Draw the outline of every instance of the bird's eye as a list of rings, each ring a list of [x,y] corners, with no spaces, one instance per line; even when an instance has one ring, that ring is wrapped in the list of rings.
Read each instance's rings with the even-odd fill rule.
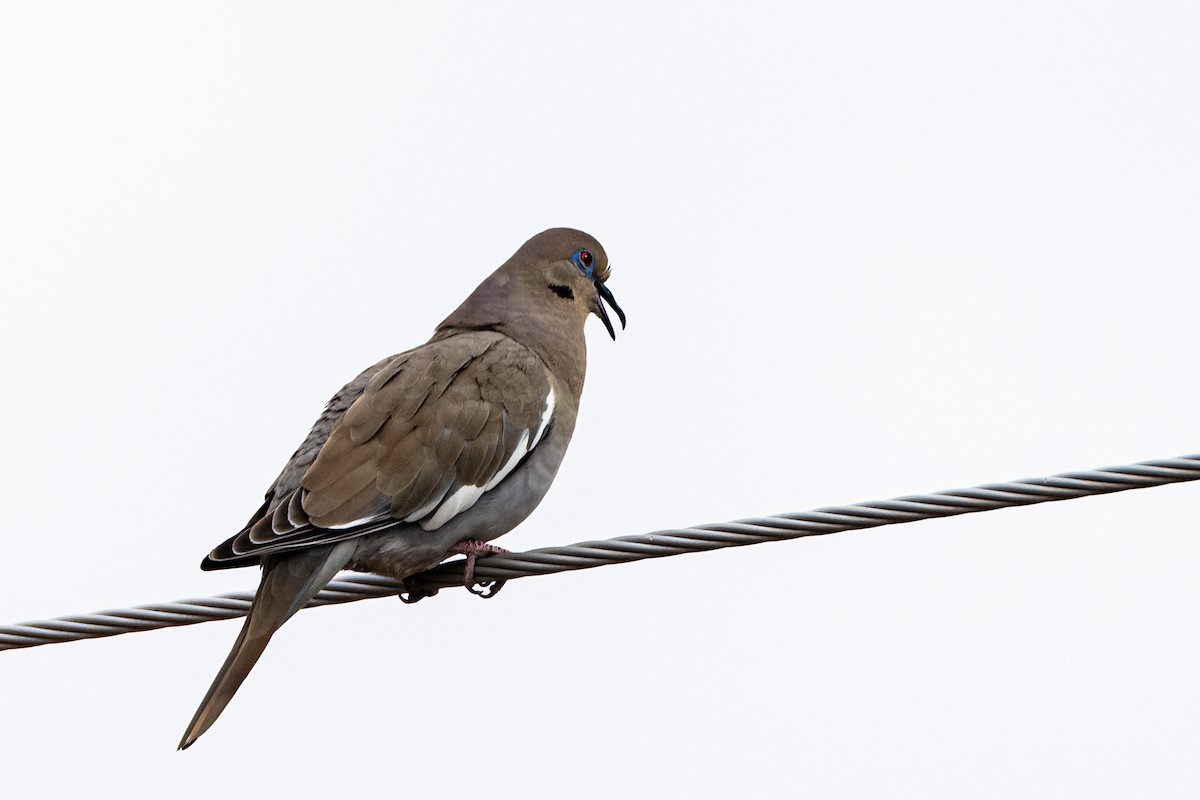
[[[592,276],[594,261],[593,253],[585,249],[576,250],[572,257],[572,261],[585,275],[589,280]]]

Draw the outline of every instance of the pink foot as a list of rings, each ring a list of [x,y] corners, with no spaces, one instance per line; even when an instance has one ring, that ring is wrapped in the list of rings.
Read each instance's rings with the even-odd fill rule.
[[[474,569],[476,560],[479,555],[498,554],[509,553],[506,549],[477,540],[465,540],[457,543],[451,549],[452,553],[466,555],[466,564],[464,570],[464,586],[472,593],[484,598],[490,598],[500,591],[504,584],[504,580],[480,582],[479,589],[475,589]]]

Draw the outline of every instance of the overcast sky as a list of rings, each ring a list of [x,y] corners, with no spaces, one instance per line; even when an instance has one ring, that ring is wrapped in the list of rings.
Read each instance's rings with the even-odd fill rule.
[[[1196,325],[1200,277],[1200,11],[1195,3],[835,3],[792,3],[103,3],[0,3],[0,413],[8,426],[0,457],[0,624],[254,588],[255,570],[201,573],[200,557],[244,523],[329,396],[371,362],[415,345],[524,239],[549,226],[579,226],[604,242],[629,328],[614,344],[592,320],[588,380],[575,437],[556,483],[535,515],[500,542],[515,550],[1198,452]],[[515,582],[491,603],[454,590],[412,607],[388,598],[302,613],[285,626],[217,725],[186,754],[173,749],[241,624],[225,622],[0,654],[0,769],[8,797],[591,797],[1194,798],[1200,791],[1199,486],[1190,484]]]

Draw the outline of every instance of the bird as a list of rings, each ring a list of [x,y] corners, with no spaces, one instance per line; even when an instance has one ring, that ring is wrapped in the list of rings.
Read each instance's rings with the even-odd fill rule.
[[[570,228],[551,228],[532,237],[492,273],[436,329],[427,343],[374,363],[335,394],[267,492],[263,504],[239,532],[213,549],[200,566],[205,570],[261,565],[261,580],[240,633],[180,741],[179,750],[189,748],[218,718],[264,651],[273,634],[343,569],[381,574],[401,581],[458,553],[467,555],[466,582],[471,589],[474,560],[479,554],[504,551],[489,542],[514,528],[537,507],[556,475],[574,430],[586,370],[585,321],[595,314],[615,342],[616,334],[605,305],[611,306],[625,328],[625,315],[606,284],[611,271],[604,247],[589,234]]]

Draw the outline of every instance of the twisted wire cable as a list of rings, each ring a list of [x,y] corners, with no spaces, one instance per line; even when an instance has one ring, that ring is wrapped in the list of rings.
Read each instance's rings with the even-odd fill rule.
[[[1200,479],[1199,454],[1127,465],[856,504],[732,521],[479,558],[475,567],[475,580],[496,582],[647,559],[819,535],[1149,487]],[[237,592],[209,598],[186,600],[0,627],[0,651],[246,616],[255,593]],[[450,561],[401,583],[382,576],[350,573],[330,582],[306,608],[400,594],[415,599],[434,595],[439,589],[463,585],[465,560]]]

